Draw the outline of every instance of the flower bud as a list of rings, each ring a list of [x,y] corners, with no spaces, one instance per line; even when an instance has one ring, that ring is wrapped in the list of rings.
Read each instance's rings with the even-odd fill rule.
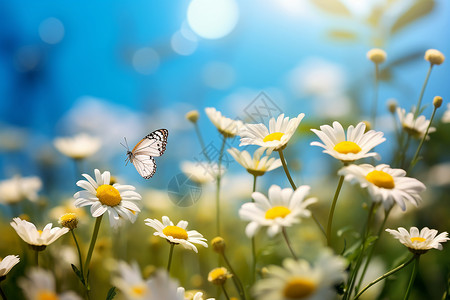
[[[387,103],[387,106],[390,113],[394,114],[396,111],[398,105],[396,100],[394,99],[389,99]]]
[[[185,116],[186,118],[186,119],[195,124],[197,121],[199,117],[199,112],[196,110],[192,110],[188,112],[187,112]]]
[[[443,99],[441,96],[435,96],[433,100],[433,104],[435,108],[439,108],[442,105]]]
[[[430,49],[425,52],[425,57],[424,55],[425,60],[429,61],[432,65],[439,65],[443,63],[445,59],[445,56],[439,51],[435,49]]]
[[[78,219],[76,214],[74,213],[66,213],[59,218],[59,222],[61,225],[61,226],[69,228],[71,230],[77,228],[78,223]]]
[[[366,121],[361,121],[366,125],[365,132],[367,132],[372,129],[372,126],[370,122],[365,120]]]
[[[376,64],[380,64],[384,62],[386,60],[386,56],[387,56],[385,51],[381,49],[375,48],[370,50],[367,53],[367,58]]]
[[[211,242],[212,247],[215,252],[219,253],[223,253],[225,249],[226,245],[226,244],[223,238],[219,236],[214,238],[213,238]]]
[[[218,267],[209,272],[208,277],[208,281],[209,281],[216,285],[223,285],[226,281],[228,278],[232,277],[232,274],[228,273],[228,271],[226,268],[222,267]]]

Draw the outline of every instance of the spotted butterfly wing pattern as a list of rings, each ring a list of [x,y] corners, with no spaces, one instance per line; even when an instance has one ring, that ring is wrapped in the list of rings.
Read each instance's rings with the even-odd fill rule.
[[[155,131],[154,131],[149,134],[136,144],[132,151],[127,150],[127,155],[128,159],[135,167],[138,172],[144,179],[148,179],[152,177],[156,171],[156,164],[154,158],[160,156],[165,152],[167,143],[168,131],[167,129],[160,129]]]

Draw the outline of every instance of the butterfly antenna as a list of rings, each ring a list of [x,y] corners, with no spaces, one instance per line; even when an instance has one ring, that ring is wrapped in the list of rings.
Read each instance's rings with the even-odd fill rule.
[[[126,137],[124,137],[125,145],[121,142],[120,144],[125,148],[128,150],[129,150],[129,148]]]

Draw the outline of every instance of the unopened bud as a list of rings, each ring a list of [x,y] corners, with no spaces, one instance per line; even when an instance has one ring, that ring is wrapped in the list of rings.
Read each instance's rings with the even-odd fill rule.
[[[78,223],[78,219],[76,214],[74,213],[66,213],[59,218],[59,222],[61,225],[61,226],[69,228],[71,230],[77,228]]]
[[[442,105],[443,99],[441,96],[435,96],[433,100],[433,104],[435,108],[439,108]]]
[[[367,58],[376,64],[380,64],[384,62],[386,60],[386,56],[387,56],[385,51],[381,49],[375,48],[370,50],[367,53]]]
[[[425,60],[429,61],[432,65],[439,65],[443,63],[445,59],[445,56],[439,51],[435,49],[430,49],[425,52],[425,57],[424,55]]]
[[[387,103],[387,106],[390,113],[394,114],[396,111],[398,105],[396,100],[394,99],[389,99]]]
[[[226,244],[223,238],[219,236],[214,238],[213,238],[211,242],[212,247],[215,252],[219,253],[223,253],[225,249],[226,245]]]
[[[199,112],[197,110],[194,110],[187,112],[185,116],[186,118],[186,119],[195,124],[197,121],[199,117]]]

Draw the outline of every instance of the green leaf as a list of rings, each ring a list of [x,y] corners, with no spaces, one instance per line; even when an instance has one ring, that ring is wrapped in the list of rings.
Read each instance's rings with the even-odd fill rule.
[[[341,2],[338,0],[311,0],[313,4],[317,6],[320,9],[325,12],[337,15],[346,16],[351,16],[351,14],[347,7]]]
[[[107,294],[106,300],[112,300],[115,296],[117,294],[116,289],[116,287],[111,287],[113,288],[110,288]]]
[[[365,244],[365,249],[368,249],[378,238],[378,236],[370,236],[366,239]]]
[[[435,4],[435,0],[418,0],[395,21],[391,29],[391,34],[394,34],[416,20],[430,13],[433,9]]]
[[[85,281],[84,280],[83,275],[79,269],[73,264],[71,264],[72,269],[83,285],[85,285]]]

